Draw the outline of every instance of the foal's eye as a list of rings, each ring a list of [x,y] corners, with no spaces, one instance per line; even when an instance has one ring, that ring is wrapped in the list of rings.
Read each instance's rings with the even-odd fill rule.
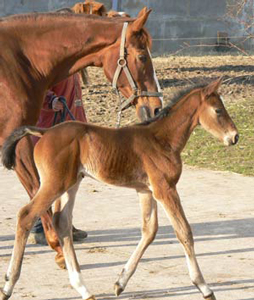
[[[215,109],[216,114],[220,115],[222,113],[222,109]]]
[[[146,55],[141,54],[139,55],[138,56],[139,60],[143,62],[144,63],[145,63],[147,59]]]

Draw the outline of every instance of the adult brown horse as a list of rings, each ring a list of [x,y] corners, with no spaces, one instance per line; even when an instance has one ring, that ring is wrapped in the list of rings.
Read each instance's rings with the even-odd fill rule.
[[[67,122],[50,129],[43,129],[27,126],[15,130],[5,143],[3,153],[3,164],[9,169],[15,167],[15,148],[21,138],[29,134],[42,137],[35,147],[34,155],[36,166],[40,175],[41,183],[40,189],[31,202],[23,207],[19,212],[17,230],[12,258],[6,276],[6,281],[2,294],[1,300],[8,299],[11,295],[15,284],[19,277],[26,242],[29,232],[37,218],[47,210],[57,198],[61,197],[61,203],[54,215],[54,224],[58,233],[63,248],[71,283],[76,290],[82,295],[82,299],[94,299],[83,283],[79,267],[72,242],[72,212],[75,200],[75,196],[81,181],[84,177],[89,176],[110,184],[132,188],[137,190],[142,205],[142,237],[136,249],[125,266],[115,286],[115,292],[118,296],[125,288],[145,250],[154,239],[158,228],[157,211],[157,201],[161,204],[169,217],[176,234],[184,249],[191,279],[201,292],[205,299],[215,300],[215,296],[204,280],[195,256],[192,232],[181,205],[176,186],[182,171],[181,152],[195,127],[200,124],[208,131],[221,140],[227,146],[236,144],[238,140],[237,130],[225,108],[218,92],[222,80],[218,80],[206,86],[197,87],[184,91],[173,100],[174,105],[163,109],[159,115],[150,121],[139,125],[117,129],[111,129],[78,122]]]
[[[162,106],[160,98],[158,97],[156,81],[154,77],[153,65],[149,53],[149,48],[151,44],[151,39],[147,31],[143,28],[151,11],[143,8],[136,19],[104,18],[96,16],[48,13],[20,15],[8,17],[0,19],[0,44],[5,46],[1,47],[0,58],[0,98],[1,102],[0,119],[0,147],[2,147],[5,138],[16,128],[22,125],[36,125],[46,90],[63,79],[85,67],[90,66],[102,67],[108,79],[112,82],[114,76],[114,82],[125,97],[129,97],[127,103],[135,105],[138,116],[142,119],[148,116],[153,116]],[[39,178],[33,160],[33,149],[30,138],[26,138],[17,146],[17,163],[15,169],[20,180],[31,198],[35,195],[39,187]],[[57,251],[56,261],[60,264],[64,262],[62,251],[52,225],[52,217],[48,213],[41,217],[49,245]]]

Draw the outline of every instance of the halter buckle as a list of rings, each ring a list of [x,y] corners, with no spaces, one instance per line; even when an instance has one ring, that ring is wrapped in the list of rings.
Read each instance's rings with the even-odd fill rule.
[[[123,68],[124,67],[125,67],[127,63],[125,58],[119,58],[117,62],[117,65]]]

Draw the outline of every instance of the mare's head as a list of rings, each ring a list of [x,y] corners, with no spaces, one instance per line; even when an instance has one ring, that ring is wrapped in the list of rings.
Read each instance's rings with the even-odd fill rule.
[[[234,145],[238,142],[239,136],[236,127],[233,122],[225,108],[221,97],[218,92],[218,88],[221,86],[222,78],[211,83],[207,87],[202,88],[201,93],[202,102],[198,112],[199,122],[203,128],[222,141],[226,146]]]
[[[127,18],[128,24],[126,31],[125,40],[122,50],[123,56],[120,56],[121,40],[123,40],[120,35],[115,43],[113,44],[103,53],[102,62],[105,74],[110,81],[117,87],[127,100],[127,105],[121,109],[127,108],[131,104],[135,106],[138,117],[142,120],[153,117],[158,113],[162,106],[161,100],[159,96],[158,85],[154,72],[152,61],[150,54],[151,38],[146,29],[143,28],[151,11],[145,8],[140,11],[138,16],[135,20]],[[117,68],[122,68],[118,76],[115,75]],[[128,69],[129,75],[126,75],[124,68],[125,65]],[[133,80],[132,84],[130,76]]]

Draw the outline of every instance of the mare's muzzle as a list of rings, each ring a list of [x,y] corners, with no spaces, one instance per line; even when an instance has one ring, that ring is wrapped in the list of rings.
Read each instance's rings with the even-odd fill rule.
[[[141,106],[138,111],[138,116],[141,121],[145,121],[151,118],[151,114],[149,108],[146,106]]]

